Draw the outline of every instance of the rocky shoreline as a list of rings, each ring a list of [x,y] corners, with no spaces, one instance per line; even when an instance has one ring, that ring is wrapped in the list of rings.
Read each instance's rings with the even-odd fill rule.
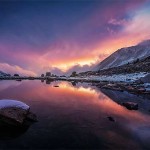
[[[133,94],[150,94],[150,84],[146,84],[130,83],[123,83],[119,82],[115,83],[111,82],[113,83],[100,82],[102,83],[92,83],[92,86],[96,86],[96,87],[104,89],[108,89],[118,91],[122,91],[120,92],[126,91]]]
[[[41,80],[42,82],[46,81],[46,84],[49,84],[54,81],[67,81],[73,83],[74,83],[75,86],[78,82],[83,83],[83,82],[90,83],[90,85],[95,86],[97,86],[99,88],[109,89],[113,90],[122,91],[128,91],[129,93],[146,94],[150,94],[150,84],[148,80],[148,83],[145,83],[145,79],[147,80],[146,78],[142,78],[138,79],[139,80],[125,82],[121,81],[109,81],[101,79],[101,76],[98,77],[100,78],[80,77],[24,77],[18,76],[20,77],[9,76],[11,77],[0,77],[0,80],[14,80],[18,81],[27,80]],[[148,78],[149,80],[149,77]]]

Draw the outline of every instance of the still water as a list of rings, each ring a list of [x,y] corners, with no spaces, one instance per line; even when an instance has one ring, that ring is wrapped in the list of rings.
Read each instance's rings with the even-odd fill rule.
[[[137,149],[150,149],[150,141],[149,143],[150,135],[150,98],[148,97],[137,96],[126,92],[117,92],[109,90],[101,90],[95,87],[91,87],[87,84],[78,84],[74,87],[71,83],[65,82],[54,82],[50,84],[42,83],[39,81],[24,81],[20,82],[14,81],[0,81],[0,99],[15,99],[23,101],[31,107],[32,112],[36,113],[39,121],[33,124],[23,132],[5,130],[0,132],[0,149],[71,149]],[[139,103],[139,110],[134,111],[128,110],[120,105],[120,103],[126,101],[131,101]],[[108,120],[109,115],[114,118],[115,122]],[[55,85],[59,85],[59,87],[54,87]]]

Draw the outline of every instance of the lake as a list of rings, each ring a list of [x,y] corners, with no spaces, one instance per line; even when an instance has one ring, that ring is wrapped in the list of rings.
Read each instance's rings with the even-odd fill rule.
[[[101,90],[96,87],[85,84],[78,84],[75,86],[68,82],[58,82],[46,83],[38,80],[36,81],[0,81],[0,99],[16,99],[26,103],[31,107],[31,111],[37,114],[38,122],[32,124],[30,127],[23,131],[15,131],[7,130],[0,131],[0,149],[71,149],[137,149],[150,149],[150,96],[133,95],[126,92],[122,92],[107,90]],[[139,104],[139,110],[129,110],[119,104],[126,101],[131,101]],[[110,121],[108,117],[113,117],[114,121]],[[53,87],[58,86],[60,87]]]

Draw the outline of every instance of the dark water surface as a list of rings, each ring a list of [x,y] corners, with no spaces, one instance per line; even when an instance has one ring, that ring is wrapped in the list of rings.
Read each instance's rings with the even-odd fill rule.
[[[65,82],[54,82],[50,84],[41,83],[40,81],[24,81],[20,82],[14,81],[0,81],[0,99],[17,99],[22,101],[31,106],[31,110],[37,115],[39,121],[23,131],[12,131],[6,130],[0,131],[0,149],[64,149],[118,149],[150,149],[150,109],[150,99],[147,97],[137,96],[124,92],[117,92],[106,90],[101,91],[96,88],[91,87],[87,85],[77,85],[75,88],[72,84]],[[139,110],[135,111],[128,110],[120,105],[119,104],[125,101],[131,101],[139,103]],[[114,118],[115,122],[108,120],[108,115]],[[54,87],[54,85],[59,85],[59,87]]]

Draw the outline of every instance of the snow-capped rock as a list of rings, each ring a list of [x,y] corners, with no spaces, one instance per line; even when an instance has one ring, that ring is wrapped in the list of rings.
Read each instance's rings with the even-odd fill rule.
[[[96,66],[94,70],[97,71],[95,70],[100,70],[110,68],[119,66],[132,62],[136,61],[138,59],[142,59],[146,57],[150,56],[150,40],[145,40],[147,41],[144,41],[135,46],[123,48],[120,49],[115,52],[108,57]]]
[[[36,121],[36,116],[29,111],[30,107],[24,103],[20,101],[14,100],[2,99],[4,100],[0,100],[0,121],[4,122],[5,123],[17,126],[19,125],[23,125],[24,121],[27,119],[31,120]]]
[[[26,110],[29,110],[29,106],[22,102],[17,100],[13,100],[3,99],[4,100],[0,100],[0,109],[9,108],[10,107],[14,107]]]

